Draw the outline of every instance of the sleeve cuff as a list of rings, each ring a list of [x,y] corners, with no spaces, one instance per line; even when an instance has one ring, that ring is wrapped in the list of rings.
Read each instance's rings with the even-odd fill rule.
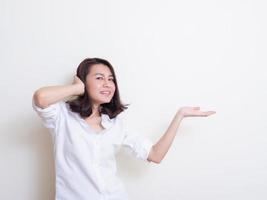
[[[146,139],[143,144],[142,152],[140,156],[141,159],[148,162],[148,163],[152,162],[148,160],[149,154],[152,148],[153,144],[149,139]]]

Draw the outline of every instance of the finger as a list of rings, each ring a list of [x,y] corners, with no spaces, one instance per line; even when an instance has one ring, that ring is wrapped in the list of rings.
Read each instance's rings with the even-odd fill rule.
[[[217,112],[215,111],[207,111],[207,113],[211,114],[215,114]]]
[[[203,113],[207,116],[209,116],[216,113],[215,111],[208,111]]]

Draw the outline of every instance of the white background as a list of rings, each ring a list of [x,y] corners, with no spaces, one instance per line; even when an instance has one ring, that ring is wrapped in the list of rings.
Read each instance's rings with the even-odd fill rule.
[[[41,86],[70,84],[78,65],[84,58],[91,57],[105,58],[111,62],[116,71],[122,100],[131,104],[129,110],[129,121],[132,127],[156,142],[167,128],[177,110],[182,106],[199,106],[204,110],[216,110],[216,114],[207,118],[186,118],[182,123],[170,150],[160,165],[149,164],[121,152],[118,157],[119,174],[133,200],[215,200],[238,200],[267,199],[267,127],[266,123],[267,77],[266,70],[267,36],[267,3],[263,0],[227,0],[223,1],[207,0],[172,1],[138,0],[133,1],[125,0],[103,1],[78,0],[74,1],[52,0],[41,1],[31,0],[0,0],[1,97],[0,144],[0,199],[11,200],[52,200],[54,195],[54,168],[52,144],[50,136],[32,109],[31,100],[33,92]]]

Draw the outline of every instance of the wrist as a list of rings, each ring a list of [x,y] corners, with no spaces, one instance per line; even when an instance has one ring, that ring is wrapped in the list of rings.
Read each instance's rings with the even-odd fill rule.
[[[180,120],[181,120],[185,117],[184,116],[180,111],[177,111],[176,116],[174,116]]]
[[[80,85],[76,84],[72,84],[71,86],[73,90],[74,95],[79,95],[83,94],[84,88],[83,89]]]

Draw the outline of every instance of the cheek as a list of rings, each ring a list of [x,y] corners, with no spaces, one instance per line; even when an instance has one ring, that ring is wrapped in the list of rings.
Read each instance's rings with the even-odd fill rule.
[[[89,83],[91,84],[87,84],[87,90],[89,94],[94,94],[99,91],[99,87],[100,89],[99,85],[98,85],[94,83]]]
[[[115,83],[112,87],[113,93],[115,92],[116,88]]]

